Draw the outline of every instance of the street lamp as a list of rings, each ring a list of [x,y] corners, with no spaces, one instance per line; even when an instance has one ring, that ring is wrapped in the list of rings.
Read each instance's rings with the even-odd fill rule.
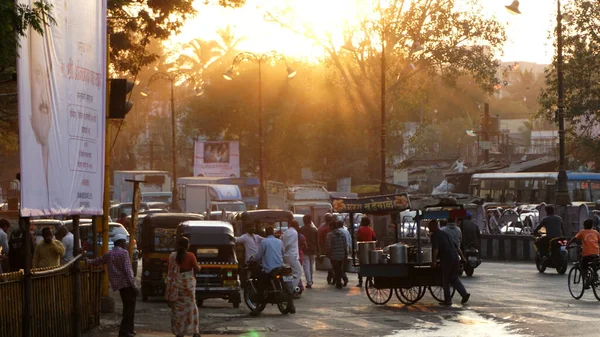
[[[283,61],[286,65],[288,78],[292,78],[296,75],[296,71],[287,64],[287,61],[283,55],[274,51],[273,51],[262,54],[256,54],[249,52],[243,52],[237,55],[234,59],[231,66],[227,71],[223,73],[223,77],[227,80],[232,80],[234,75],[233,71],[234,67],[238,66],[242,61],[250,61],[258,63],[258,97],[259,151],[259,194],[258,209],[264,209],[268,207],[265,180],[265,165],[263,128],[262,91],[262,65],[264,61],[272,60]]]
[[[372,21],[372,23],[377,23],[380,25],[381,37],[380,35],[381,43],[380,70],[381,87],[380,98],[381,98],[380,109],[381,116],[380,123],[380,138],[381,136],[380,145],[380,193],[384,194],[386,179],[386,128],[385,124],[386,120],[386,83],[385,79],[386,63],[386,54],[385,31],[387,27],[382,15],[380,22]],[[412,55],[417,56],[423,53],[424,49],[422,45],[415,41],[410,49]],[[357,50],[349,39],[342,47],[342,48],[355,53]]]
[[[567,186],[567,177],[565,159],[565,136],[564,113],[565,104],[564,103],[564,92],[563,53],[562,21],[561,4],[560,0],[557,0],[557,24],[556,28],[557,34],[557,60],[556,64],[557,78],[557,107],[556,116],[558,120],[559,136],[559,163],[558,182],[556,200],[556,205],[570,205],[570,198]],[[511,5],[505,6],[509,12],[516,14],[520,14],[518,0],[514,0]]]
[[[194,78],[191,74],[183,72],[172,72],[168,73],[164,72],[157,72],[151,76],[148,83],[148,87],[143,91],[140,94],[145,97],[149,96],[150,91],[149,86],[154,82],[158,80],[164,80],[170,82],[171,124],[172,122],[172,169],[173,171],[172,176],[173,180],[172,195],[172,203],[171,208],[175,211],[179,210],[179,199],[177,181],[177,158],[176,135],[176,123],[174,103],[174,87],[175,83],[181,80],[189,79],[194,83],[195,89],[195,96],[200,96],[204,93],[203,89],[198,87]]]

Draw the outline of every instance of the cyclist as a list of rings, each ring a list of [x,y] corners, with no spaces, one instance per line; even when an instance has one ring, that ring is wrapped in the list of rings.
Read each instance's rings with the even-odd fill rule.
[[[567,247],[576,239],[581,240],[582,246],[582,257],[580,263],[582,273],[587,270],[587,268],[590,262],[599,257],[600,249],[599,250],[600,235],[597,231],[593,230],[593,220],[589,219],[586,219],[583,224],[584,229],[577,233],[576,236],[569,240]]]

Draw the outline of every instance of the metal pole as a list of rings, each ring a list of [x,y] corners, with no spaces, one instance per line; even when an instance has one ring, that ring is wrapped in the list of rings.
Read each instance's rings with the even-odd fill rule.
[[[263,127],[263,120],[262,97],[262,58],[258,57],[258,108],[259,112],[258,116],[259,130],[259,196],[258,209],[264,209],[268,208],[266,188],[265,186],[266,182],[265,179],[265,157]]]
[[[153,170],[154,168],[154,145],[153,141],[150,141],[150,170]]]
[[[565,158],[565,136],[564,113],[564,98],[563,49],[562,20],[561,5],[560,0],[557,0],[557,73],[557,87],[558,91],[557,104],[558,109],[557,114],[559,125],[559,164],[558,181],[556,201],[557,205],[570,205],[570,199],[567,186],[567,178]]]
[[[380,193],[383,194],[385,189],[386,175],[386,149],[385,145],[386,131],[385,123],[386,119],[386,80],[385,73],[386,67],[385,30],[385,26],[382,18],[381,37],[382,48],[381,55],[381,102],[380,106],[381,110],[381,127],[380,134],[381,138],[380,159],[381,163],[380,172]]]
[[[352,264],[354,267],[356,263],[355,258],[356,251],[355,248],[355,240],[354,225],[353,221],[354,217],[354,213],[349,213],[349,230],[351,235],[352,259]]]
[[[417,242],[417,260],[418,264],[422,264],[422,253],[421,248],[422,250],[421,237],[421,217],[423,214],[421,211],[417,210],[416,213],[416,222]],[[435,257],[432,257],[432,261],[436,262],[435,261]]]
[[[95,258],[97,257],[97,253],[98,227],[98,220],[101,219],[97,216],[93,216],[92,219],[92,241],[91,245],[92,251],[92,257]]]
[[[489,161],[489,131],[490,127],[489,110],[489,103],[486,102],[484,105],[484,109],[483,130],[483,137],[484,145],[485,145],[483,153],[484,153],[484,163],[488,163]]]
[[[106,109],[105,132],[105,155],[103,209],[102,232],[102,253],[103,255],[108,253],[109,230],[108,221],[110,206],[110,167],[111,145],[110,118],[109,104],[110,94],[110,81],[107,80],[106,89]],[[107,313],[112,313],[114,310],[114,302],[108,293],[108,275],[106,265],[104,268],[101,296],[102,294],[102,312]],[[110,35],[107,35],[106,63],[107,75],[109,72],[108,66],[110,61],[109,55]]]
[[[24,249],[26,253],[26,259],[24,267],[23,292],[23,306],[22,337],[30,337],[31,335],[32,307],[31,286],[31,275],[32,253],[31,255],[32,247],[32,241],[31,233],[29,230],[30,222],[30,218],[20,218],[20,224],[24,239]]]
[[[176,212],[179,210],[179,200],[177,182],[177,159],[176,136],[176,123],[174,101],[174,84],[175,78],[170,78],[171,90],[171,111],[172,133],[172,144],[173,148],[172,153],[173,187],[172,192],[172,210]]]
[[[131,217],[131,221],[130,225],[128,229],[129,233],[129,244],[128,248],[131,262],[133,259],[133,252],[135,244],[136,230],[137,224],[139,203],[140,195],[139,187],[140,181],[130,180],[125,180],[129,182],[133,182],[134,186],[132,209]]]
[[[73,275],[74,279],[73,298],[73,337],[80,337],[82,333],[82,291],[80,261],[76,261],[73,265]],[[80,216],[76,214],[73,218],[74,249],[75,256],[79,255],[81,250],[80,241],[80,231],[79,233]]]

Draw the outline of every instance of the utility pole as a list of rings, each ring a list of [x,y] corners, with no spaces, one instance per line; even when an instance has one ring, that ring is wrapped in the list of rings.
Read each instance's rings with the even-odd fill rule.
[[[150,170],[153,170],[154,168],[154,145],[153,141],[150,141]]]
[[[135,244],[136,230],[137,232],[138,212],[140,207],[141,199],[141,195],[140,191],[139,184],[147,181],[144,180],[126,179],[125,182],[132,182],[134,185],[132,208],[131,221],[130,225],[128,229],[130,237],[129,241],[128,252],[129,250],[130,259],[133,259],[133,252]]]
[[[108,221],[110,206],[110,157],[111,153],[110,118],[110,83],[112,82],[107,80],[106,91],[106,112],[105,127],[105,156],[104,179],[103,211],[102,224],[102,256],[108,253],[109,230]],[[115,304],[113,299],[109,296],[108,287],[109,280],[108,277],[108,271],[105,265],[101,293],[101,311],[104,313],[113,313]],[[106,66],[107,75],[109,72],[109,67],[110,59],[109,57],[110,35],[107,35]]]
[[[486,102],[484,105],[484,114],[482,126],[483,130],[484,151],[484,163],[488,163],[489,161],[490,134],[489,133],[490,126],[489,109],[489,103]]]

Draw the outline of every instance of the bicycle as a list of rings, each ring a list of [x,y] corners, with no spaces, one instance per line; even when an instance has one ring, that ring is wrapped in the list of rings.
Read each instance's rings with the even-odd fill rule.
[[[568,286],[571,296],[575,299],[580,299],[583,295],[586,289],[592,289],[595,297],[600,302],[600,277],[598,273],[600,272],[600,258],[597,258],[590,262],[584,276],[580,266],[581,257],[581,245],[569,246],[568,249],[577,248],[577,252],[578,260],[571,268],[568,275]]]

